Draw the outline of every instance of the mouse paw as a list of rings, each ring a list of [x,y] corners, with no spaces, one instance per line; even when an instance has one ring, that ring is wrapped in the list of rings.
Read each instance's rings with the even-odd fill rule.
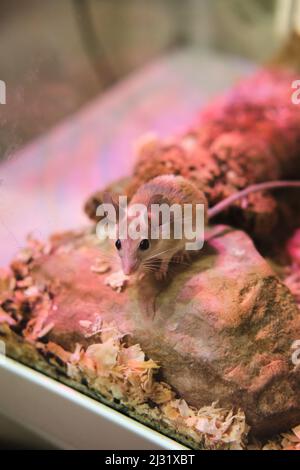
[[[191,255],[190,253],[186,251],[183,251],[176,254],[173,259],[175,263],[182,264],[189,264],[191,261]]]
[[[162,263],[159,270],[155,272],[155,275],[156,279],[162,281],[166,279],[168,270],[168,263]]]
[[[165,280],[167,276],[167,272],[163,271],[159,271],[161,270],[155,272],[155,276],[156,280],[161,281]]]

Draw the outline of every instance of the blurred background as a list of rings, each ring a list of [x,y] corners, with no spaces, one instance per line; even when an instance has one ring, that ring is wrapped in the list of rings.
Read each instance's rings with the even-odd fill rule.
[[[0,0],[0,79],[6,81],[8,106],[0,106],[0,158],[4,159],[31,139],[45,132],[64,117],[72,113],[131,72],[152,60],[172,50],[190,45],[213,48],[233,53],[257,61],[265,61],[276,48],[280,39],[274,27],[274,19],[278,0],[150,0],[62,0]]]
[[[255,64],[265,62],[276,52],[291,28],[291,19],[297,2],[299,18],[300,10],[298,0],[43,0],[0,0],[0,80],[5,81],[7,89],[6,105],[0,105],[0,160],[7,161],[26,144],[47,133],[56,125],[100,96],[124,78],[157,59],[184,48],[229,53]],[[0,448],[50,448],[49,443],[0,414]],[[40,153],[45,156],[46,142]],[[54,186],[49,185],[49,195]],[[19,189],[19,179],[15,185]]]

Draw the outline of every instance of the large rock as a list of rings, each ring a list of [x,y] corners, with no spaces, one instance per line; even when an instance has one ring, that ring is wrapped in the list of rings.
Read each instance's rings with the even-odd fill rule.
[[[298,309],[289,291],[277,278],[268,264],[258,253],[249,237],[243,232],[220,228],[220,233],[211,240],[190,266],[171,266],[169,279],[164,283],[158,282],[150,275],[139,281],[132,281],[120,294],[104,283],[110,273],[100,274],[90,270],[98,258],[108,259],[113,271],[117,269],[118,262],[114,251],[105,243],[98,247],[93,236],[69,235],[55,242],[53,253],[47,256],[36,265],[35,274],[38,279],[53,280],[54,298],[57,308],[51,311],[48,321],[54,321],[54,327],[50,333],[50,339],[70,350],[74,349],[76,341],[85,344],[93,342],[96,338],[86,338],[83,319],[97,324],[99,317],[107,321],[115,321],[121,331],[129,334],[128,342],[140,343],[144,351],[161,365],[161,371],[166,382],[172,385],[189,404],[200,407],[218,400],[221,405],[241,407],[246,413],[248,422],[256,435],[273,434],[300,422],[300,373],[292,363],[292,343],[300,337],[300,317]]]

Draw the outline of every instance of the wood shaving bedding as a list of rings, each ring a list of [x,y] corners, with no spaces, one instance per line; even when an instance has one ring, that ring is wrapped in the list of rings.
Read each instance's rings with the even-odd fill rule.
[[[122,270],[113,273],[105,279],[105,284],[109,286],[114,290],[115,290],[120,293],[126,286],[128,282],[129,278],[128,276],[124,275],[124,274]]]
[[[106,261],[104,261],[100,258],[96,260],[94,265],[91,266],[91,271],[99,274],[103,274],[108,272],[111,268],[110,263]]]
[[[98,322],[80,321],[80,325],[86,332],[85,338],[97,334],[97,343],[84,346],[78,343],[73,351],[67,351],[56,343],[47,341],[47,335],[55,324],[48,321],[48,315],[52,307],[51,293],[46,285],[35,285],[33,281],[29,281],[29,267],[33,260],[44,253],[40,244],[31,242],[31,251],[25,252],[17,261],[12,263],[12,271],[0,271],[0,338],[5,338],[8,354],[17,359],[109,404],[183,442],[194,448],[239,450],[247,448],[247,441],[249,430],[243,411],[220,408],[217,403],[197,409],[189,405],[185,400],[178,398],[174,390],[158,378],[159,364],[147,357],[138,344],[129,346],[115,324],[103,322],[100,314],[95,314]],[[264,444],[257,442],[248,442],[248,449],[273,450],[287,449],[300,450],[300,425],[288,433]],[[107,278],[108,285],[120,292],[127,280],[123,273],[114,273]],[[24,319],[24,305],[31,310],[32,315],[21,331],[16,328]],[[1,295],[5,291],[5,300]],[[43,344],[38,340],[43,337]],[[55,372],[59,370],[60,376]]]

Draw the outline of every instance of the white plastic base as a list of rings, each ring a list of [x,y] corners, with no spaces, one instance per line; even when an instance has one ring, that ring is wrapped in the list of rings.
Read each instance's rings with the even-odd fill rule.
[[[185,447],[174,441],[122,414],[64,385],[4,356],[0,355],[0,412],[31,430],[56,447],[63,449],[130,450],[148,449],[153,450],[185,450]]]

